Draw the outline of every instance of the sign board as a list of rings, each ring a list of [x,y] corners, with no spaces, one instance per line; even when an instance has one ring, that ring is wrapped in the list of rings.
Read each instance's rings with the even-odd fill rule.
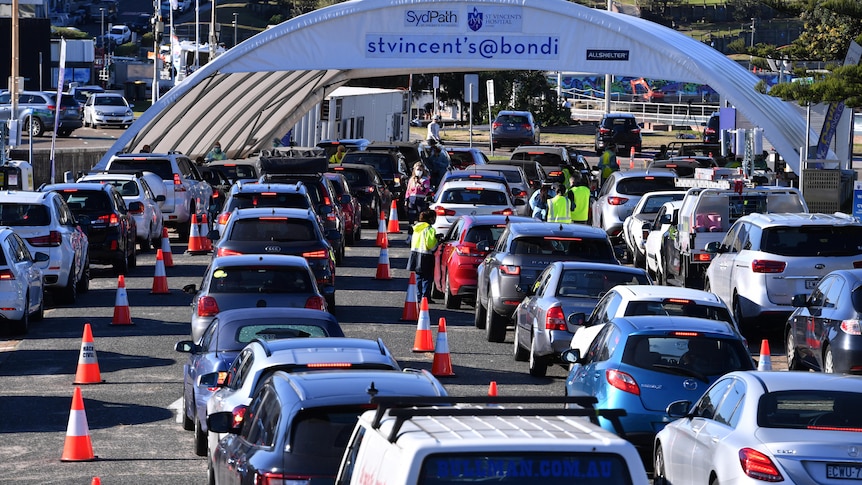
[[[465,102],[470,103],[478,102],[479,100],[478,92],[479,88],[478,86],[479,78],[478,74],[464,74],[464,84]]]
[[[852,215],[857,218],[862,218],[862,182],[857,181],[854,183],[853,204],[853,208]]]
[[[433,89],[439,89],[439,87],[440,81],[439,76],[434,76],[433,79]]]
[[[489,106],[495,104],[494,95],[494,85],[493,80],[488,80],[486,81],[486,85],[488,102]]]

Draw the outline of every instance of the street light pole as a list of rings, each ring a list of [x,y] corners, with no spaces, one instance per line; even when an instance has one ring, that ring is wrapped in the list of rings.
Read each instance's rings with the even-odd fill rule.
[[[234,11],[233,16],[233,25],[234,29],[233,44],[234,48],[237,44],[237,29],[238,13]]]
[[[217,43],[215,26],[216,24],[216,14],[217,2],[216,0],[212,0],[211,11],[211,19],[209,37],[209,59],[210,61],[214,59],[216,55],[216,43]]]

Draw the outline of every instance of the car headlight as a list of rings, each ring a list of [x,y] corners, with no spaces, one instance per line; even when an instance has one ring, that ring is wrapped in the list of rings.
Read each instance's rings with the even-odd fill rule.
[[[99,116],[103,116],[105,114],[100,110],[95,110],[94,113]]]
[[[125,116],[133,116],[133,112],[132,110],[128,110],[125,112]]]

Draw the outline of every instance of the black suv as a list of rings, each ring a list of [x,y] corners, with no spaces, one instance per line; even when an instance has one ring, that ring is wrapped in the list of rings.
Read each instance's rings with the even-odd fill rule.
[[[602,119],[596,127],[595,150],[598,156],[608,147],[616,147],[618,155],[628,155],[633,146],[636,152],[640,152],[642,148],[642,140],[640,127],[632,113],[609,113],[604,115]]]
[[[563,260],[584,261],[619,264],[609,239],[603,230],[579,224],[532,223],[511,223],[497,241],[495,248],[477,246],[478,251],[489,253],[478,268],[477,285],[477,299],[475,309],[475,326],[486,330],[488,342],[503,342],[516,307],[526,296],[524,289],[529,288],[550,262]]]
[[[53,191],[61,195],[87,234],[89,241],[89,259],[91,263],[111,264],[117,274],[125,274],[132,268],[136,267],[136,224],[130,212],[144,209],[140,202],[133,202],[127,207],[121,195],[113,185],[97,183],[70,183],[43,186],[40,190],[44,192]]]
[[[720,118],[718,112],[714,112],[704,125],[702,137],[704,143],[720,143]]]
[[[342,174],[347,179],[354,197],[360,202],[361,210],[361,219],[365,220],[374,228],[378,222],[380,211],[390,207],[392,196],[387,185],[374,167],[369,165],[343,163],[329,167],[331,171]]]
[[[359,151],[349,152],[344,156],[343,163],[371,165],[375,168],[386,183],[392,195],[393,200],[398,200],[399,218],[403,216],[404,202],[404,194],[405,194],[409,171],[405,158],[399,151],[392,150],[384,151],[369,151]]]

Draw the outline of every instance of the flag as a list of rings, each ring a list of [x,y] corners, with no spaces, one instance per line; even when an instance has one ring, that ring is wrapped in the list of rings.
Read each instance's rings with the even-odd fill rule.
[[[58,83],[55,107],[55,117],[51,143],[50,158],[51,163],[50,172],[50,180],[52,184],[55,183],[55,152],[56,138],[59,126],[59,120],[62,107],[62,100],[64,81],[66,54],[66,41],[62,37],[60,45],[60,51],[58,77]]]

